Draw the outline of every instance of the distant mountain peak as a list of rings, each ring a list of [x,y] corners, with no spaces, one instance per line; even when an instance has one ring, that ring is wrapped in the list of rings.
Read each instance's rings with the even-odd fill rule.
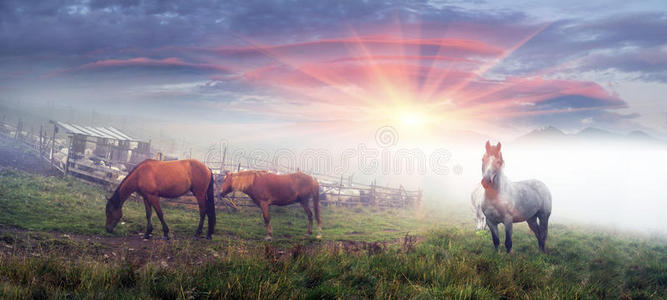
[[[577,141],[584,141],[588,140],[599,141],[620,141],[639,142],[662,143],[663,141],[654,137],[643,131],[639,130],[635,130],[625,134],[616,133],[593,127],[587,127],[574,134],[568,134],[553,126],[546,126],[535,129],[528,133],[518,138],[517,141],[522,142],[534,142]]]
[[[532,131],[529,135],[539,135],[546,136],[551,135],[564,136],[565,134],[564,132],[557,128],[553,126],[549,125],[544,127],[538,128]]]
[[[629,137],[647,139],[654,139],[654,137],[643,131],[639,130],[635,130],[628,133],[628,135]]]
[[[608,137],[614,135],[614,134],[608,131],[601,129],[593,127],[588,127],[578,132],[577,135],[582,136],[595,136],[599,137],[601,136]]]

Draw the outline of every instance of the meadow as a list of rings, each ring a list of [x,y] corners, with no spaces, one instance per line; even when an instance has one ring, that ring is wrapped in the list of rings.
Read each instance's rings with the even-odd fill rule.
[[[514,246],[511,255],[493,248],[488,232],[474,232],[473,214],[467,206],[458,205],[430,207],[428,201],[423,208],[412,211],[390,209],[325,207],[322,211],[323,239],[319,240],[304,236],[307,220],[300,206],[271,208],[274,241],[264,242],[264,225],[259,210],[250,206],[235,212],[219,209],[215,237],[212,241],[193,238],[198,219],[198,212],[190,206],[163,203],[166,220],[171,229],[172,241],[158,240],[162,229],[154,214],[154,239],[145,241],[141,238],[146,223],[143,203],[128,201],[123,208],[123,220],[112,235],[104,231],[106,191],[99,186],[68,178],[45,177],[5,167],[0,170],[0,298],[37,298],[145,298],[183,299],[220,298],[347,299],[351,298],[482,299],[515,298],[581,299],[600,298],[654,299],[667,298],[667,241],[664,236],[651,236],[589,228],[575,224],[551,224],[547,254],[540,253],[534,237],[525,224],[515,225]]]

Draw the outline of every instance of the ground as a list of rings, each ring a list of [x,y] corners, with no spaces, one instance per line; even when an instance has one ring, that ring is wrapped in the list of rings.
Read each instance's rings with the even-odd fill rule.
[[[257,208],[244,208],[236,213],[218,209],[216,232],[212,241],[193,237],[198,221],[198,212],[189,206],[164,204],[165,216],[172,233],[171,241],[160,240],[161,226],[154,215],[155,238],[145,241],[141,237],[146,225],[143,204],[131,201],[125,204],[123,220],[112,235],[104,231],[104,210],[106,191],[101,187],[73,179],[29,173],[12,167],[0,167],[0,298],[308,298],[312,299],[363,298],[635,298],[654,299],[667,297],[667,239],[663,236],[650,236],[588,228],[580,225],[555,223],[551,226],[547,254],[540,253],[534,237],[525,224],[515,226],[513,253],[509,254],[494,249],[488,232],[475,232],[472,212],[461,205],[426,207],[420,210],[389,210],[365,208],[326,208],[322,210],[324,229],[322,241],[305,236],[307,222],[301,206],[271,208],[274,242],[263,242],[264,228],[261,214]]]

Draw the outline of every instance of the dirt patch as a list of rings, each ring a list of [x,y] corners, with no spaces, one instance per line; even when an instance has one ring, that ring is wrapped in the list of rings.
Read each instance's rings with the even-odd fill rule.
[[[365,232],[355,231],[352,231],[344,233],[347,235],[351,235],[353,236],[366,234]]]
[[[194,264],[201,264],[215,259],[209,248],[215,243],[201,238],[177,238],[167,241],[157,238],[145,240],[138,236],[129,236],[121,237],[86,235],[52,232],[37,232],[14,228],[2,227],[0,231],[0,253],[4,255],[18,255],[30,257],[48,256],[69,259],[76,259],[86,257],[109,263],[116,262],[125,262],[135,265],[144,265],[150,262],[165,266],[176,262]]]
[[[135,266],[142,266],[149,263],[166,267],[173,265],[200,265],[217,261],[224,257],[252,256],[265,258],[274,262],[291,260],[304,255],[313,255],[320,251],[328,251],[334,253],[342,252],[355,255],[377,255],[388,251],[409,252],[413,250],[419,238],[407,235],[403,238],[382,242],[348,241],[350,240],[299,242],[287,245],[260,241],[247,241],[229,236],[223,241],[217,240],[211,241],[201,238],[176,236],[167,241],[155,237],[146,241],[140,236],[105,236],[52,232],[31,231],[18,228],[2,226],[0,230],[0,257],[12,255],[27,257],[50,257],[75,260],[86,258],[107,263],[128,263]]]

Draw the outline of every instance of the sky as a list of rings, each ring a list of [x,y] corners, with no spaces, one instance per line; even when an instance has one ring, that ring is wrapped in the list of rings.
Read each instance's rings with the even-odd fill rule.
[[[322,142],[333,138],[371,136],[379,127],[392,125],[404,136],[426,141],[445,132],[474,132],[489,136],[514,137],[550,124],[571,133],[591,126],[619,132],[643,130],[659,137],[667,137],[667,6],[663,1],[534,1],[153,1],[4,1],[0,2],[0,101],[7,103],[56,103],[115,114],[184,122],[193,126],[214,126],[224,129],[226,138],[243,140],[258,139],[294,140],[298,136]]]
[[[423,189],[425,197],[435,202],[468,203],[470,193],[479,182],[484,140],[503,141],[507,175],[513,180],[540,178],[553,190],[555,219],[571,217],[581,221],[640,229],[665,230],[664,200],[660,191],[665,148],[597,142],[520,147],[511,141],[535,129],[552,125],[570,134],[591,127],[623,134],[639,130],[667,141],[667,5],[665,1],[522,1],[356,1],[266,0],[192,1],[84,0],[22,1],[4,0],[0,2],[0,103],[2,118],[20,118],[23,110],[33,108],[45,117],[97,126],[116,126],[136,136],[153,141],[153,146],[181,158],[191,156],[205,161],[223,142],[243,155],[273,157],[284,154],[298,164],[305,158],[324,157],[333,163],[323,173],[360,182]],[[422,157],[427,173],[408,172],[396,157]],[[359,158],[370,152],[377,156],[371,165]],[[74,111],[89,117],[74,118]]]

